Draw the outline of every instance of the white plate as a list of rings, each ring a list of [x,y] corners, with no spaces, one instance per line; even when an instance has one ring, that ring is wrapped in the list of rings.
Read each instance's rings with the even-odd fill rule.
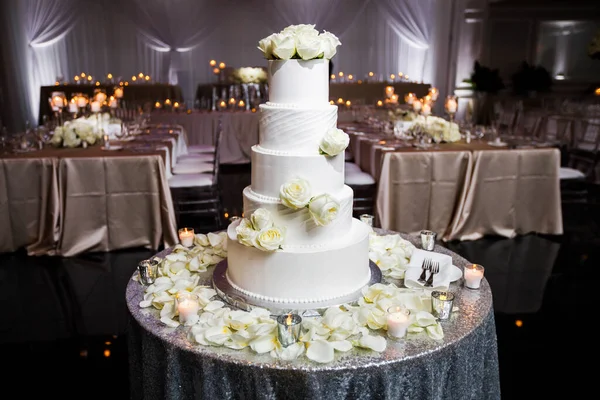
[[[453,282],[461,278],[463,275],[462,269],[453,265],[452,264],[452,269],[449,271],[450,281]]]
[[[500,142],[490,141],[489,140],[488,145],[496,147],[505,147],[509,144],[505,142]]]
[[[108,148],[103,146],[100,148],[105,151],[115,151],[120,150],[124,147],[116,145],[112,145]]]

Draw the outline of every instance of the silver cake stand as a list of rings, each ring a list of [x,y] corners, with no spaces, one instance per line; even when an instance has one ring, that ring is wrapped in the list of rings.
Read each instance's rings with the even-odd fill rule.
[[[345,304],[350,304],[356,302],[362,295],[362,288],[350,294],[329,301],[308,303],[279,303],[266,301],[249,296],[239,291],[230,284],[226,276],[227,268],[227,260],[225,259],[216,265],[213,275],[213,286],[219,297],[231,307],[243,310],[248,311],[255,307],[259,307],[269,310],[272,315],[278,315],[293,312],[301,315],[307,317],[320,315],[323,310],[329,307]],[[369,283],[364,286],[369,286],[381,282],[382,276],[381,271],[377,265],[373,262],[369,261],[371,276]]]

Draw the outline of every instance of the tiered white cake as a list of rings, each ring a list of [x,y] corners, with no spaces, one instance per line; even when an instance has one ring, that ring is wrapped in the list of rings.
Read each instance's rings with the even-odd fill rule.
[[[248,296],[275,303],[300,303],[307,304],[328,302],[332,304],[338,299],[358,291],[370,281],[368,250],[369,226],[352,217],[353,190],[344,184],[344,152],[333,156],[322,153],[320,144],[327,132],[337,126],[337,106],[329,104],[328,60],[318,59],[309,61],[297,60],[268,60],[269,102],[260,106],[260,142],[252,148],[252,168],[251,185],[243,190],[245,224],[249,225],[255,211],[271,216],[274,226],[281,228],[282,244],[273,251],[266,251],[240,238],[240,220],[229,225],[227,279],[233,287]],[[312,215],[308,207],[292,208],[282,200],[282,185],[299,178],[310,184],[311,195],[327,194],[334,204],[329,211],[336,211],[332,220],[322,223]]]

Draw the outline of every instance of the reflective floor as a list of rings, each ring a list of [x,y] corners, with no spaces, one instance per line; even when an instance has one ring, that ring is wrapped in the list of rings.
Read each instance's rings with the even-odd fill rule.
[[[89,254],[74,258],[28,257],[23,252],[0,255],[0,297],[2,309],[0,320],[0,353],[4,371],[0,375],[4,388],[18,388],[19,398],[56,397],[63,399],[128,399],[127,314],[124,292],[138,261],[149,257],[153,253],[142,248],[105,254]],[[578,204],[564,206],[565,235],[558,237],[524,236],[513,239],[487,238],[476,241],[444,244],[469,260],[486,266],[486,276],[493,290],[503,399],[550,398],[579,398],[595,384],[586,378],[592,373],[582,365],[597,346],[595,330],[597,315],[596,271],[600,266],[600,205]],[[241,206],[232,200],[228,206],[231,210]],[[237,180],[242,185],[245,177]]]

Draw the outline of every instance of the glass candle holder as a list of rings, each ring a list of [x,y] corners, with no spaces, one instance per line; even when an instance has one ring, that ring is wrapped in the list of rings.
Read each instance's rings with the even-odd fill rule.
[[[193,324],[197,322],[198,314],[200,307],[199,303],[199,299],[197,295],[190,292],[179,292],[175,297],[175,303],[179,317],[179,322],[185,325],[187,323]]]
[[[484,275],[484,266],[477,264],[472,264],[464,267],[464,285],[466,288],[478,290],[479,289]]]
[[[277,317],[278,329],[278,339],[280,343],[283,347],[287,347],[299,341],[302,318],[297,314],[287,313],[289,314],[284,314]]]
[[[361,215],[360,216],[360,221],[370,226],[371,227],[373,227],[374,220],[374,216],[369,214],[363,214]]]
[[[157,278],[159,262],[153,259],[143,260],[143,261],[139,262],[137,267],[141,283],[146,286],[153,284]]]
[[[400,306],[393,306],[389,308],[388,307],[386,319],[387,325],[387,334],[390,338],[395,339],[402,338],[406,336],[407,329],[411,322],[410,319],[410,310],[404,307]]]
[[[194,238],[194,229],[192,228],[182,228],[178,230],[178,234],[181,245],[185,247],[191,247],[193,246]]]
[[[424,250],[429,251],[433,251],[435,246],[436,236],[438,235],[434,232],[429,230],[423,230],[420,232],[421,242],[421,248]]]
[[[445,291],[434,291],[431,293],[432,299],[432,314],[440,320],[446,320],[450,318],[453,306],[454,297],[454,293]]]

